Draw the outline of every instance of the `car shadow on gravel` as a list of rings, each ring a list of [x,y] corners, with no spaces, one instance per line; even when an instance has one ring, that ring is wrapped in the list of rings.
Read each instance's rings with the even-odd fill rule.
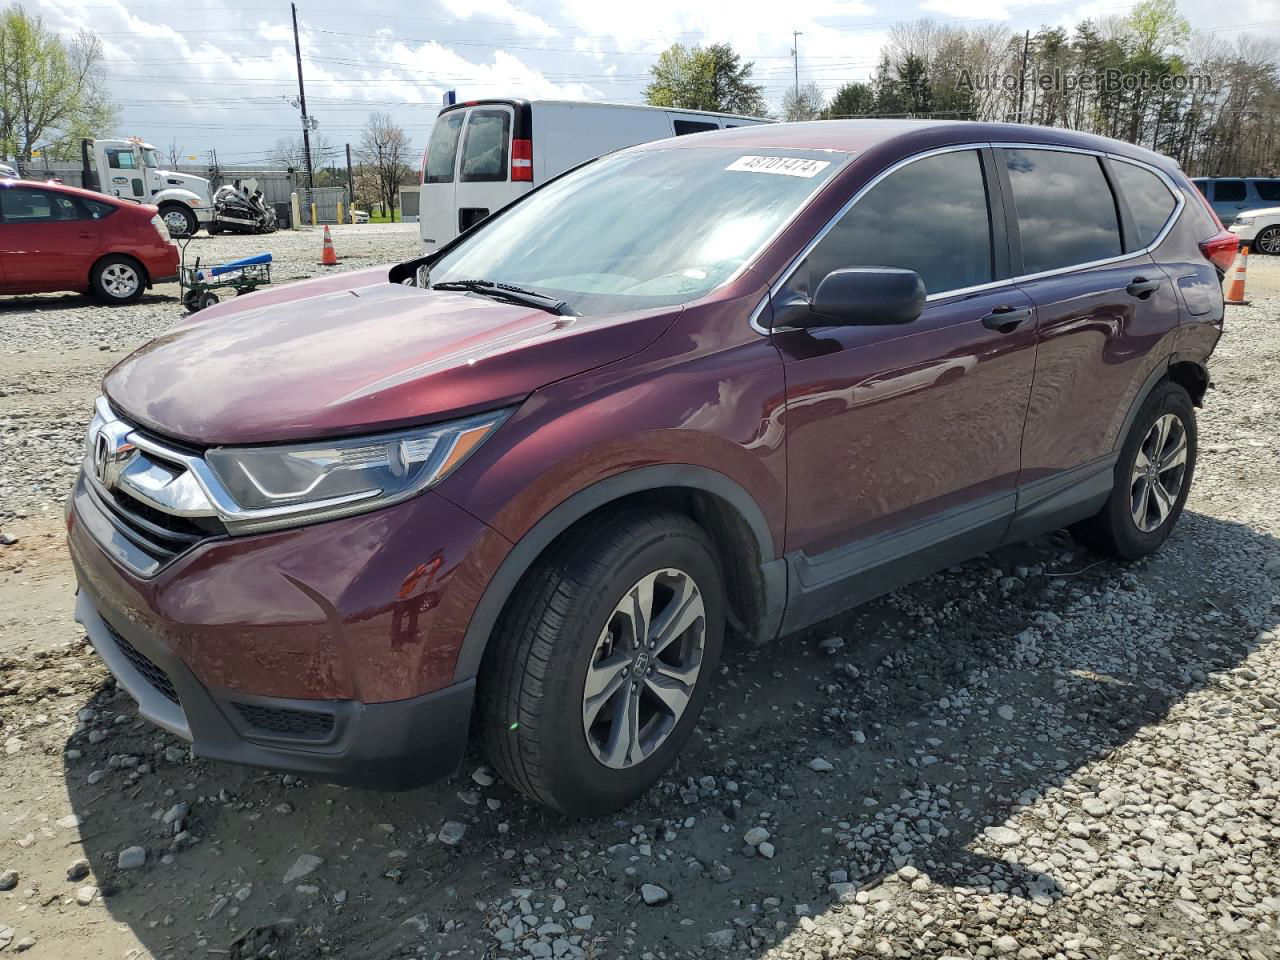
[[[28,312],[32,311],[51,312],[66,310],[81,310],[94,307],[109,307],[113,305],[88,295],[76,293],[17,295],[0,298],[0,318],[10,312]],[[132,306],[143,306],[170,303],[180,307],[176,297],[165,293],[155,292],[148,292],[132,303],[115,305],[125,310]],[[178,288],[176,284],[169,285],[175,292]]]
[[[1092,768],[1142,730],[1240,664],[1280,619],[1262,564],[1278,555],[1277,541],[1249,527],[1190,512],[1157,557],[1131,566],[1091,556],[1061,533],[977,559],[761,650],[730,650],[696,736],[672,773],[632,808],[589,823],[548,813],[482,773],[471,755],[458,777],[406,794],[375,794],[190,759],[178,741],[136,717],[131,701],[85,659],[97,688],[85,705],[96,713],[69,742],[64,776],[105,910],[156,957],[760,955],[784,940],[791,947],[827,924],[850,924],[849,957],[868,953],[884,935],[904,957],[959,952],[925,934],[920,946],[881,932],[886,918],[915,918],[958,893],[1003,892],[1043,911],[1078,893],[1058,878],[1063,849],[1053,831],[1043,844],[1028,836],[1027,815],[1069,783],[1072,796],[1103,793],[1106,781]],[[499,930],[509,930],[527,907],[531,921],[515,928],[521,949],[500,949]],[[140,845],[147,860],[137,869],[118,868],[121,850]],[[765,826],[773,851],[743,844],[746,830]],[[665,903],[646,907],[639,890],[653,883],[667,892]],[[456,846],[439,840],[446,820],[466,826]]]

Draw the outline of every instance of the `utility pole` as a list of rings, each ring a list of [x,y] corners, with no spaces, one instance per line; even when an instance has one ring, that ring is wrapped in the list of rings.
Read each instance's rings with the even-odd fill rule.
[[[1024,123],[1023,114],[1024,95],[1029,47],[1029,30],[1027,30],[1024,37],[1024,47],[1022,59],[1017,105],[1017,114],[1015,118],[1015,122],[1020,123]]]
[[[303,145],[307,179],[305,191],[307,209],[311,209],[312,199],[313,173],[309,134],[309,123],[306,106],[300,45],[297,23],[297,12],[296,3],[291,3],[292,18],[299,91],[299,102],[301,114],[303,133]]]
[[[350,208],[354,210],[354,185],[352,173],[351,152],[350,143],[346,143],[346,150],[347,176],[349,199]]]
[[[794,63],[795,91],[795,96],[797,107],[799,104],[798,58],[798,38],[803,32],[793,31],[793,45],[792,54]]]

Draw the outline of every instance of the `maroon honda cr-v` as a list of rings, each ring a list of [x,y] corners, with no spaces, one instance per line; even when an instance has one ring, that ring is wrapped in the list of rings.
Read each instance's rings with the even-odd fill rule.
[[[490,760],[512,784],[545,804],[581,815],[608,812],[635,798],[670,765],[698,720],[726,634],[760,644],[990,548],[1070,524],[1089,545],[1126,559],[1148,555],[1169,536],[1188,494],[1196,458],[1196,416],[1224,316],[1219,274],[1236,247],[1173,161],[1126,144],[1054,129],[961,123],[839,121],[743,128],[636,146],[582,166],[532,192],[429,258],[272,289],[201,312],[135,353],[107,374],[68,511],[69,542],[79,581],[77,615],[103,659],[150,720],[192,742],[197,755],[372,786],[408,788],[456,767],[473,721]]]

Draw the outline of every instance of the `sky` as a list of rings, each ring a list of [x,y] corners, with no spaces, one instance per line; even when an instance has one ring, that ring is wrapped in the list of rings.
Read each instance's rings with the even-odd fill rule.
[[[798,36],[800,83],[813,80],[829,94],[844,81],[869,77],[891,23],[927,17],[941,22],[1003,25],[1015,31],[1125,13],[1135,0],[817,0],[736,0],[729,2],[578,0],[453,0],[299,0],[298,13],[308,110],[336,155],[349,141],[355,149],[370,111],[387,111],[421,151],[445,91],[455,89],[459,100],[511,96],[639,103],[656,55],[672,44],[728,42],[754,65],[754,76],[775,108],[793,81],[793,29]],[[289,3],[278,0],[226,0],[158,2],[154,0],[25,0],[24,5],[60,33],[93,30],[103,41],[107,82],[122,114],[117,131],[204,161],[213,149],[222,164],[268,161],[279,138],[300,136],[300,115],[290,102],[298,93]],[[1179,7],[1195,28],[1229,40],[1239,34],[1280,38],[1280,0],[1181,0]]]

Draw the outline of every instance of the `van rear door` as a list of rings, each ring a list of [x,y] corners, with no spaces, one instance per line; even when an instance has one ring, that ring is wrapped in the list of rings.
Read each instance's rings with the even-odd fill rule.
[[[458,109],[440,113],[434,123],[424,159],[420,208],[420,233],[425,254],[432,253],[457,235],[455,207],[456,172],[458,149],[465,118],[465,110]]]
[[[511,146],[514,115],[513,107],[503,104],[478,104],[468,109],[466,122],[463,132],[455,196],[456,219],[453,225],[457,234],[464,232],[513,200],[516,195],[510,180],[511,164]]]

